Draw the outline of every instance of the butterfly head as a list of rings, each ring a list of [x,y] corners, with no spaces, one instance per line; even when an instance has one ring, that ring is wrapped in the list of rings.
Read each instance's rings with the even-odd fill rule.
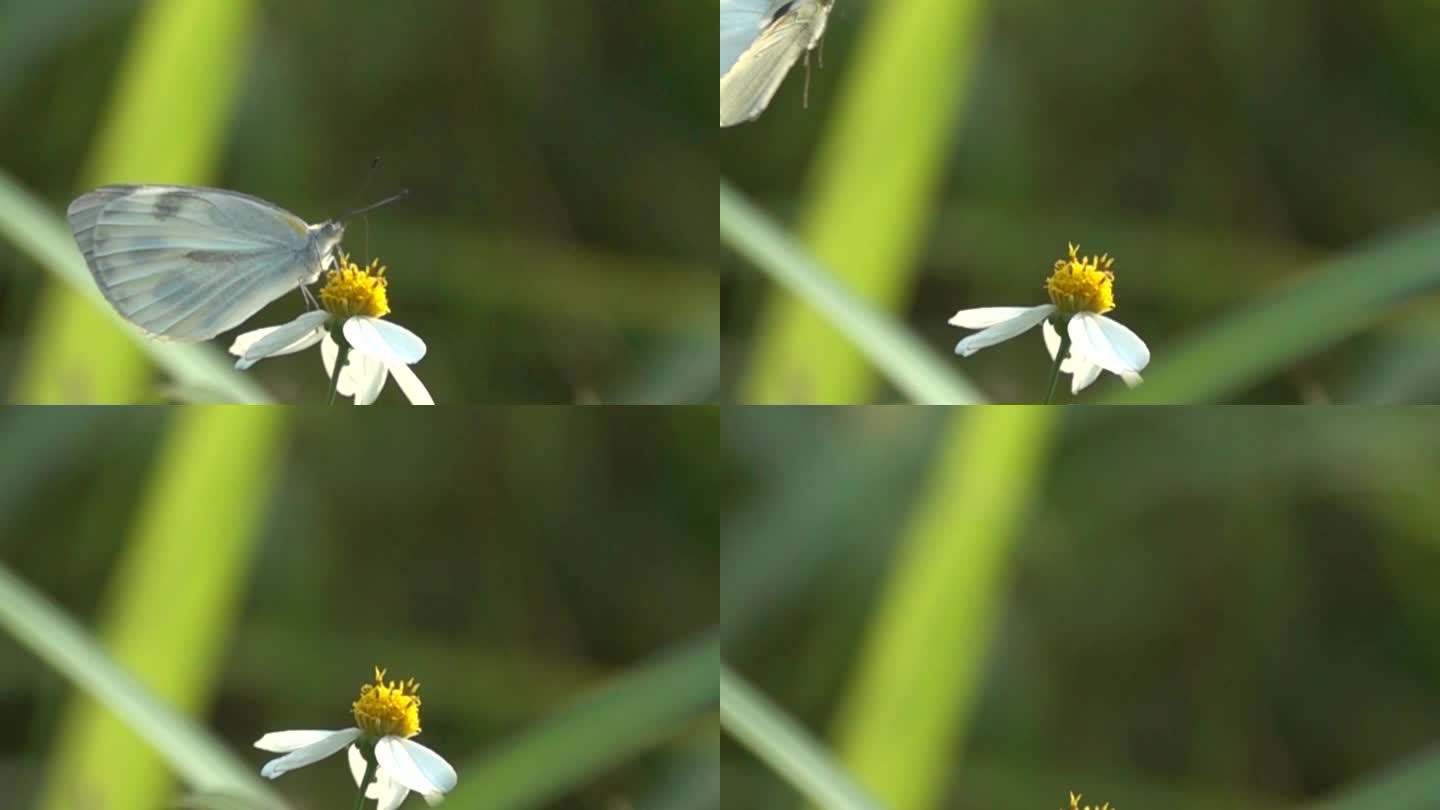
[[[326,221],[309,227],[313,261],[307,265],[315,269],[303,282],[309,284],[315,282],[323,271],[333,266],[335,261],[335,251],[343,238],[345,226],[341,221]]]

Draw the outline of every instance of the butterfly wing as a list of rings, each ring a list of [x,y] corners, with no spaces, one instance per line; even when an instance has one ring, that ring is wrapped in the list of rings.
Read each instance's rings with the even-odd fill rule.
[[[720,76],[724,76],[736,62],[745,49],[749,47],[759,35],[772,5],[772,0],[720,0]]]
[[[817,0],[791,0],[739,57],[720,82],[720,127],[726,127],[755,120],[766,108],[796,60],[807,50],[814,47],[823,32],[830,6]]]
[[[301,218],[259,199],[234,192],[178,186],[112,186],[99,189],[75,200],[67,213],[75,239],[102,294],[121,315],[154,337],[183,341],[206,340],[236,326],[313,274],[316,268],[307,225]]]

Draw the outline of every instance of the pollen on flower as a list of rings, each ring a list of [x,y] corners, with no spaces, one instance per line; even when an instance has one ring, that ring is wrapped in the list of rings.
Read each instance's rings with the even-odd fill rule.
[[[1103,806],[1086,805],[1082,808],[1080,804],[1082,796],[1074,793],[1070,791],[1069,796],[1070,804],[1068,810],[1117,810],[1110,806],[1107,801]]]
[[[335,269],[328,271],[326,284],[319,292],[321,305],[327,311],[340,318],[355,316],[384,317],[390,311],[387,298],[387,280],[383,275],[386,268],[378,264],[378,259],[372,260],[370,265],[363,269],[350,261],[348,255],[342,254]]]
[[[371,737],[394,735],[408,738],[420,732],[419,715],[420,699],[418,695],[419,684],[412,678],[407,681],[384,681],[385,670],[376,666],[374,674],[374,683],[362,685],[358,699],[352,703],[352,711],[358,728]]]
[[[1113,287],[1114,277],[1111,270],[1114,260],[1107,255],[1079,257],[1077,245],[1069,244],[1069,258],[1055,261],[1053,274],[1046,280],[1046,288],[1051,301],[1063,315],[1072,315],[1081,312],[1102,314],[1114,308]]]

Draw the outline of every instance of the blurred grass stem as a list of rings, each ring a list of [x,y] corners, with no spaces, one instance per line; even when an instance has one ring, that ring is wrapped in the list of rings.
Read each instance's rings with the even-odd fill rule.
[[[722,663],[720,674],[720,702],[722,727],[806,797],[825,810],[880,810],[881,806],[841,768],[821,745],[781,709],[770,701],[741,676]]]

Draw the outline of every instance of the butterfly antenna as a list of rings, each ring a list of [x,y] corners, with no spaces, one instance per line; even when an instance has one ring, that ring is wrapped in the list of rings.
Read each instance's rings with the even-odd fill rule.
[[[802,107],[808,110],[808,92],[810,84],[810,67],[808,57],[810,52],[807,50],[805,54],[805,78],[804,89],[802,99]]]
[[[373,158],[362,185],[359,195],[357,195],[357,200],[362,199],[376,173],[381,161],[381,157],[377,155]],[[365,265],[368,265],[370,261],[369,246],[369,224],[368,217],[361,216],[364,224],[363,252]]]
[[[404,189],[398,193],[379,201],[347,213],[338,219],[343,221],[355,216],[360,215],[405,198],[409,193],[409,189]]]
[[[366,172],[360,188],[355,198],[357,204],[364,198],[381,162],[381,157],[377,155],[372,160]]]

